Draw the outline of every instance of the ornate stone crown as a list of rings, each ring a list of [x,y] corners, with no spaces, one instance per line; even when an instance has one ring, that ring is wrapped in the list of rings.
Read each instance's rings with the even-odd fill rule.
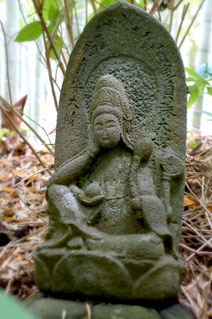
[[[129,121],[132,117],[128,99],[124,88],[121,82],[111,75],[104,75],[98,80],[94,93],[92,103],[90,109],[90,121],[92,122],[95,118],[97,116],[103,113],[110,113],[116,115],[120,121],[125,120]]]

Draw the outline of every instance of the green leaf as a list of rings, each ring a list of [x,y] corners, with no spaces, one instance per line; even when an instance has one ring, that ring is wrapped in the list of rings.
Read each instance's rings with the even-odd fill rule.
[[[32,41],[38,38],[39,38],[42,33],[42,29],[41,24],[39,21],[35,21],[35,22],[30,23],[25,26],[25,27],[20,30],[16,38],[15,39],[16,42],[23,42]]]
[[[48,19],[53,27],[54,26],[55,26],[56,23],[58,18],[59,13],[57,8],[56,8],[52,5],[51,4],[48,14]]]
[[[52,34],[54,27],[54,26],[50,24],[48,27],[47,27],[50,33],[51,34]]]
[[[46,23],[48,20],[48,13],[50,8],[51,0],[44,0],[42,11],[42,15]]]
[[[72,11],[76,4],[76,1],[72,0],[69,4],[69,10]]]
[[[87,21],[90,21],[93,17],[95,15],[93,11],[88,17]],[[98,9],[99,12],[102,8],[101,5]]]
[[[192,149],[193,148],[197,145],[197,142],[193,141],[195,142],[190,142],[189,145]]]
[[[113,4],[117,1],[115,0],[102,0],[98,3],[100,4],[98,10],[99,11],[103,9],[103,8]]]
[[[200,92],[197,86],[195,85],[191,86],[189,88],[190,95],[187,103],[187,108],[189,108],[195,103],[199,96]]]
[[[143,9],[144,9],[144,0],[140,0],[138,4],[137,5]],[[147,0],[146,3],[147,6],[149,4],[151,0]]]
[[[63,46],[63,41],[61,37],[57,35],[56,36],[54,42],[54,44],[58,54],[60,54],[60,52]],[[50,58],[52,59],[56,59],[55,55],[52,49],[50,52]]]
[[[187,77],[189,78],[186,78],[186,82],[194,82],[195,80],[195,79],[191,77]]]
[[[192,69],[189,68],[185,68],[186,72],[190,75],[196,79],[201,80],[202,80],[202,77]]]
[[[202,113],[207,115],[211,117],[212,117],[212,113],[206,111],[202,111]]]
[[[57,2],[57,0],[44,0],[44,2],[42,10],[42,14],[45,21],[45,22],[50,21],[49,18],[49,13],[50,7],[53,7],[54,9],[58,9]]]
[[[207,87],[207,94],[211,95],[212,97],[212,87]]]

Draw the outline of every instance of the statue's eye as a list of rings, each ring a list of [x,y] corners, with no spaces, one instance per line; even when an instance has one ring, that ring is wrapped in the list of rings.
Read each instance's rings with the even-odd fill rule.
[[[116,127],[116,123],[112,121],[107,123],[107,127],[110,128]]]
[[[95,128],[96,132],[100,132],[99,133],[103,131],[103,128],[101,127],[97,127]]]
[[[107,128],[110,129],[114,129],[117,128],[113,125],[108,125]]]
[[[102,129],[102,125],[100,123],[96,123],[98,124],[95,124],[95,129],[97,130],[101,130]]]

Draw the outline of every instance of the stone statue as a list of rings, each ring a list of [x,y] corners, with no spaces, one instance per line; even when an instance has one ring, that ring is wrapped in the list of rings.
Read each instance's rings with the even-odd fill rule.
[[[169,187],[165,187],[164,203],[157,195],[154,179],[154,172],[150,164],[154,149],[153,140],[141,133],[134,145],[127,133],[131,124],[132,115],[126,93],[122,83],[113,76],[108,74],[100,77],[95,88],[89,114],[88,145],[86,149],[68,160],[57,169],[50,180],[47,193],[50,214],[50,228],[45,242],[38,250],[35,260],[44,268],[43,261],[48,256],[50,268],[44,267],[49,275],[53,269],[52,278],[47,282],[42,280],[41,289],[54,292],[79,293],[95,297],[98,291],[98,296],[113,297],[120,299],[154,299],[175,296],[179,288],[181,269],[177,254],[173,245],[173,237],[168,227],[171,216],[169,205]],[[161,287],[157,285],[161,279],[170,277],[169,290],[161,292]],[[152,289],[144,287],[151,281]],[[58,291],[58,281],[63,282]],[[180,166],[179,176],[184,173]],[[168,171],[167,178],[172,178]],[[54,261],[50,261],[52,253]],[[60,278],[63,271],[64,277]],[[78,279],[77,273],[81,275]],[[115,285],[114,289],[110,288]]]
[[[36,286],[44,293],[73,298],[107,301],[153,303],[175,300],[180,286],[182,271],[182,264],[178,255],[179,237],[180,233],[184,179],[186,92],[183,66],[177,48],[167,31],[150,15],[122,0],[101,12],[90,21],[83,32],[71,56],[61,94],[58,117],[56,143],[55,171],[49,182],[47,192],[48,210],[50,214],[49,228],[45,241],[34,253]]]

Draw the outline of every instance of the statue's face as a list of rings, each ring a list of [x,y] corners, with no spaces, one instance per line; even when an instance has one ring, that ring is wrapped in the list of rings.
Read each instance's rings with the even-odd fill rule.
[[[100,148],[112,149],[113,148],[119,143],[121,136],[121,128],[118,120],[117,117],[111,114],[102,114],[98,116],[97,116],[94,121],[94,137],[96,141]]]

